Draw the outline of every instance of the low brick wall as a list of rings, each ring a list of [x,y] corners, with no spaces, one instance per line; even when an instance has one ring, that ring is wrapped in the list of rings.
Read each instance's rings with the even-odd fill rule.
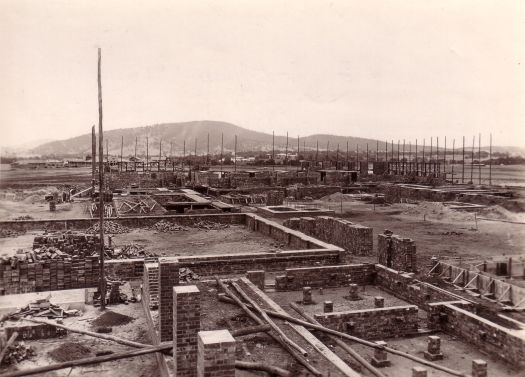
[[[425,310],[428,310],[428,305],[433,302],[454,301],[459,300],[458,296],[453,294],[427,283],[421,282],[413,277],[413,273],[401,273],[393,269],[388,268],[380,264],[375,264],[375,284],[386,291],[410,303],[418,306]]]
[[[325,266],[317,267],[289,268],[285,269],[285,275],[276,277],[275,289],[278,291],[299,290],[306,286],[314,288],[325,287],[336,287],[347,286],[352,283],[361,284],[372,284],[374,280],[375,269],[373,264],[353,264],[351,265]]]
[[[339,251],[335,250],[313,249],[315,250],[306,250],[286,251],[278,253],[263,253],[198,256],[192,257],[177,257],[181,268],[186,266],[199,275],[204,276],[212,276],[216,274],[222,275],[227,274],[244,274],[248,271],[253,270],[263,270],[268,272],[281,271],[289,267],[320,265],[332,265],[340,263],[339,255]]]
[[[183,215],[140,216],[121,218],[114,217],[105,219],[130,228],[149,227],[162,220],[171,222],[182,225],[190,225],[196,221],[203,220],[225,224],[236,224],[240,225],[245,224],[245,214],[239,213],[232,213],[226,214],[223,213],[219,214]],[[37,230],[62,231],[67,229],[76,230],[84,230],[99,222],[99,219],[81,218],[76,219],[66,219],[62,220],[58,219],[26,220],[16,220],[0,221],[0,228],[8,230],[26,231]]]
[[[384,231],[386,233],[378,235],[378,262],[381,264],[394,269],[406,272],[416,272],[417,270],[416,246],[414,241],[409,238],[405,238],[395,235],[388,231]]]
[[[144,263],[143,284],[143,295],[147,297],[148,306],[150,309],[154,309],[158,307],[159,299],[159,263],[155,262]]]
[[[493,322],[476,315],[462,308],[458,307],[458,304],[446,303],[435,303],[430,305],[428,317],[430,328],[441,330],[454,335],[473,345],[479,350],[487,353],[512,365],[517,368],[525,369],[525,340],[521,334],[522,331],[508,329]]]
[[[343,248],[351,255],[362,255],[367,256],[373,254],[373,235],[372,228],[367,227],[342,219],[326,216],[320,216],[316,217],[310,217],[292,218],[284,222],[284,226],[298,230],[306,234],[327,242],[329,242]]]
[[[315,314],[315,319],[325,326],[338,331],[345,332],[351,335],[368,339],[383,339],[407,336],[418,332],[418,307],[414,305],[401,306],[363,310],[336,312],[321,314]]]

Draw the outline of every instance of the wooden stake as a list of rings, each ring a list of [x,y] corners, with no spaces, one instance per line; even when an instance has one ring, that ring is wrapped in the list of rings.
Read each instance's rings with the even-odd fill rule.
[[[104,171],[102,158],[100,158],[99,167],[99,226],[100,248],[99,252],[100,266],[99,288],[101,295],[101,310],[105,310],[106,285],[105,276],[104,256],[105,252],[104,243],[104,197],[103,193],[104,175]],[[101,157],[103,154],[103,119],[102,96],[101,69],[101,49],[98,47],[98,72],[97,76],[98,86],[98,98],[99,120],[99,153]],[[109,160],[108,165],[109,167]]]

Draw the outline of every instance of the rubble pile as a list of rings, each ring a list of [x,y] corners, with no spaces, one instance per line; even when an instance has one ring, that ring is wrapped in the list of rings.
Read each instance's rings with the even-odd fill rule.
[[[155,254],[147,251],[145,251],[145,246],[140,244],[131,243],[125,245],[120,248],[115,248],[109,257],[113,259],[128,259],[139,258],[150,257],[155,256]]]
[[[5,238],[16,237],[20,235],[25,233],[26,232],[16,230],[4,229],[0,229],[0,238]]]
[[[224,224],[203,220],[199,220],[190,225],[192,226],[190,227],[197,228],[203,230],[217,230],[226,229],[230,227],[230,225],[228,224]]]
[[[8,316],[8,320],[9,319],[15,320],[23,318],[27,316],[38,317],[45,317],[49,319],[60,319],[65,317],[76,316],[82,315],[80,311],[76,309],[66,310],[57,305],[50,303],[49,296],[43,299],[39,299],[30,303],[26,306],[21,308],[16,312]]]
[[[197,281],[200,279],[199,275],[198,275],[188,268],[180,268],[179,271],[179,282],[183,282],[188,283],[195,281]]]
[[[153,230],[164,233],[178,231],[187,231],[190,230],[186,227],[181,225],[175,224],[165,220],[161,220],[153,225],[150,229]]]
[[[111,234],[119,234],[126,233],[130,231],[130,229],[115,222],[109,221],[104,221],[104,233]],[[85,231],[88,233],[92,233],[95,234],[99,233],[100,229],[100,227],[99,223],[96,223]]]
[[[35,351],[30,347],[32,346],[26,345],[22,340],[21,342],[17,342],[8,348],[3,360],[2,359],[2,364],[9,365],[17,364],[18,363],[35,355]]]

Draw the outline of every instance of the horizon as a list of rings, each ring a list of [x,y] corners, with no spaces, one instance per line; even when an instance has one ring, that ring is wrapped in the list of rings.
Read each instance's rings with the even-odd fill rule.
[[[385,3],[337,0],[331,3],[293,1],[285,4],[272,1],[244,4],[234,1],[221,2],[153,1],[148,4],[94,1],[89,6],[74,4],[61,0],[47,2],[7,0],[1,4],[0,40],[10,53],[0,63],[0,75],[4,84],[0,90],[0,100],[3,106],[2,147],[11,147],[41,139],[64,140],[87,133],[98,118],[96,76],[97,47],[102,47],[102,77],[104,108],[104,130],[125,129],[157,124],[208,119],[227,122],[253,131],[295,135],[327,134],[380,140],[450,138],[482,134],[482,144],[488,144],[488,134],[492,133],[494,146],[525,148],[525,77],[521,63],[525,57],[525,33],[520,25],[525,13],[525,4],[516,0],[503,3],[492,1],[473,2],[469,0],[416,3],[395,2]]]

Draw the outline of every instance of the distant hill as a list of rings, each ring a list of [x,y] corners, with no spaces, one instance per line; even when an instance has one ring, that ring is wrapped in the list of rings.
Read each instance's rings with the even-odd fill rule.
[[[238,152],[247,151],[272,151],[272,134],[253,131],[235,125],[230,123],[214,121],[194,121],[192,122],[159,124],[151,126],[104,131],[104,153],[106,153],[106,141],[108,141],[110,155],[120,155],[121,141],[123,137],[123,156],[134,155],[135,147],[135,142],[137,138],[137,155],[144,155],[146,151],[146,136],[149,141],[149,156],[158,156],[159,152],[160,140],[162,140],[162,155],[170,155],[170,142],[173,156],[183,154],[184,139],[186,143],[186,154],[195,152],[195,140],[197,140],[197,154],[206,154],[208,133],[210,140],[210,153],[220,152],[221,146],[221,134],[224,134],[224,152],[234,151],[235,135],[237,135],[237,148]],[[43,155],[82,155],[91,153],[91,134],[87,134],[69,139],[49,142],[32,149],[31,153]],[[361,150],[364,150],[366,144],[375,145],[376,141],[371,139],[328,135],[322,134],[300,138],[300,147],[302,151],[305,140],[307,149],[315,150],[317,139],[319,143],[319,150],[326,150],[326,145],[329,140],[331,150],[336,150],[338,142],[342,151],[346,151],[346,144],[348,140],[350,150],[355,150],[359,142]],[[284,150],[286,146],[286,136],[275,135],[275,150]],[[297,136],[289,135],[289,151],[297,151]]]
[[[225,122],[203,120],[178,123],[168,123],[142,127],[111,130],[104,132],[104,153],[106,153],[106,141],[109,143],[109,155],[120,155],[122,137],[123,139],[123,155],[127,157],[135,154],[135,140],[137,140],[137,155],[141,156],[146,154],[146,136],[149,141],[149,156],[158,156],[160,141],[162,139],[162,156],[170,155],[170,142],[172,155],[182,155],[184,142],[186,140],[186,154],[194,154],[195,148],[195,140],[197,140],[197,154],[205,154],[207,150],[207,139],[209,133],[210,143],[210,153],[219,153],[221,148],[221,134],[224,135],[224,152],[234,151],[234,136],[238,136],[237,150],[241,152],[246,151],[272,151],[272,134],[254,131]],[[347,142],[350,151],[356,151],[358,144],[360,151],[365,151],[367,142],[371,151],[375,151],[377,140],[371,139],[331,135],[327,134],[317,134],[299,138],[301,152],[305,142],[307,150],[315,150],[318,141],[320,151],[325,151],[328,143],[330,151],[335,151],[338,145],[342,153],[346,153]],[[30,150],[31,154],[51,156],[84,155],[91,153],[91,134],[86,134],[74,138],[44,143]],[[507,152],[513,155],[525,155],[525,149],[516,147],[493,147],[493,152]],[[275,149],[284,151],[286,144],[286,136],[275,135]],[[297,135],[289,135],[289,143],[288,150],[292,152],[297,151]],[[379,141],[379,149],[384,151],[384,141]],[[486,145],[481,150],[489,150]]]

